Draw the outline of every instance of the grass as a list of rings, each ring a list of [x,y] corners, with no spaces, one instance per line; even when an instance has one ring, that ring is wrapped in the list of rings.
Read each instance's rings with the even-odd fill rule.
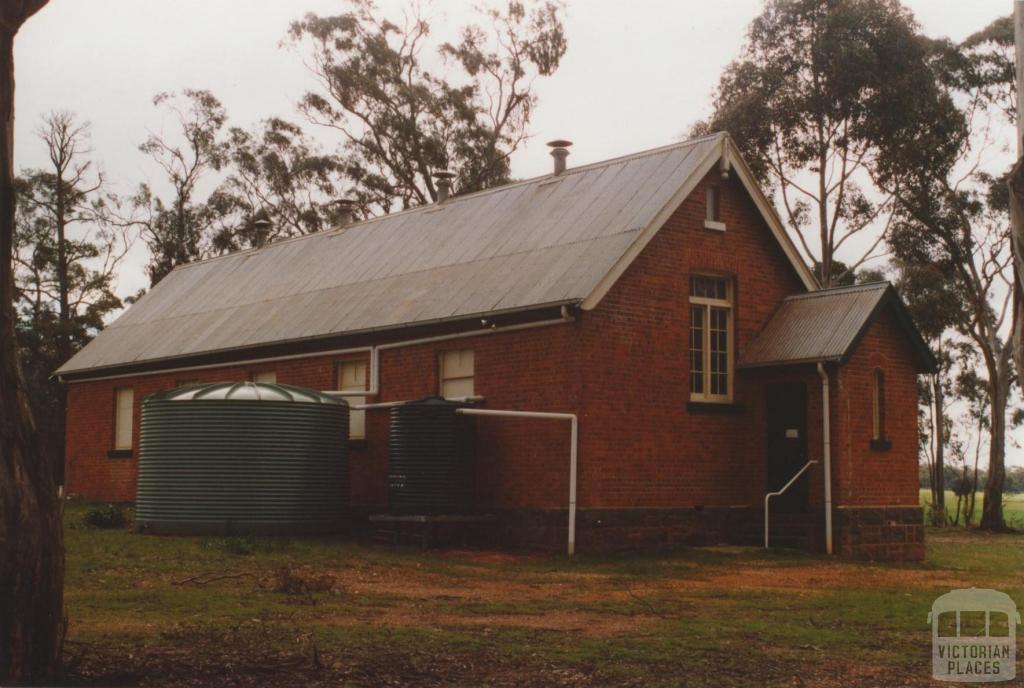
[[[1008,526],[1024,530],[1024,492],[1015,494],[1005,494],[1003,502],[1004,510],[1004,518]],[[955,515],[957,499],[956,495],[950,490],[945,490],[945,497],[946,508],[951,517]],[[984,496],[982,491],[978,491],[975,496],[976,503],[973,523],[976,525],[980,519],[984,502]],[[931,500],[931,493],[929,488],[920,488],[920,503],[926,510],[930,508]],[[964,519],[962,515],[957,519],[958,525],[962,525]]]
[[[141,536],[128,529],[95,529],[82,521],[93,505],[71,502],[66,513],[68,640],[69,677],[83,683],[177,685],[677,686],[925,684],[929,672],[930,635],[925,619],[934,598],[954,587],[993,587],[1007,592],[1024,606],[1024,536],[929,530],[927,561],[916,565],[880,565],[748,548],[705,548],[658,555],[565,558],[557,556],[380,548],[329,538],[222,538]]]

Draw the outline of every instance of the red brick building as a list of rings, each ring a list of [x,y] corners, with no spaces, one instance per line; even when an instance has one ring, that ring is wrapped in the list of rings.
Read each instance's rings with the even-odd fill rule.
[[[932,369],[933,360],[892,287],[884,283],[821,291],[727,135],[716,135],[463,196],[420,208],[177,268],[57,372],[68,385],[66,479],[68,492],[105,500],[134,499],[140,402],[149,394],[188,382],[260,380],[363,394],[369,404],[434,396],[481,397],[480,408],[575,414],[578,419],[575,538],[580,550],[762,540],[764,498],[814,461],[786,493],[772,501],[772,531],[778,542],[801,537],[814,549],[875,558],[918,559],[924,551],[917,483],[917,374]],[[505,543],[563,547],[569,530],[571,439],[565,420],[477,418],[476,504],[496,517]],[[357,514],[387,510],[388,414],[369,410],[353,413],[350,466],[351,503]]]

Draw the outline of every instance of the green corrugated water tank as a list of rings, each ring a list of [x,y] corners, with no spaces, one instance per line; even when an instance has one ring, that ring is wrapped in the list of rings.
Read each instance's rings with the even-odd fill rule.
[[[141,532],[191,534],[317,534],[337,531],[343,524],[348,504],[348,404],[313,390],[287,385],[246,382],[190,385],[148,396],[143,402],[140,435],[140,453],[136,501],[136,525]]]

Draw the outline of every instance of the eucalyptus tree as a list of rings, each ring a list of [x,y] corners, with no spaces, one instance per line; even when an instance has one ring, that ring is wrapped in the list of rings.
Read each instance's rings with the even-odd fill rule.
[[[210,252],[209,241],[226,210],[215,203],[197,199],[197,187],[205,176],[222,169],[227,160],[227,145],[221,132],[228,116],[220,101],[210,91],[187,89],[180,94],[158,93],[152,102],[169,115],[174,127],[173,133],[151,133],[138,149],[154,161],[163,174],[163,183],[170,187],[172,194],[165,200],[147,184],[142,184],[135,195],[134,204],[142,215],[139,221],[143,237],[150,251],[149,273],[151,284],[155,284],[176,266],[204,257]]]
[[[234,127],[229,130],[226,142],[226,178],[212,195],[211,202],[231,215],[232,219],[223,223],[212,239],[214,249],[219,251],[236,250],[257,242],[252,230],[256,219],[270,220],[273,238],[309,234],[332,228],[341,221],[341,212],[336,202],[346,194],[347,184],[341,159],[325,153],[296,124],[279,118],[270,118],[254,131]]]
[[[44,117],[38,133],[50,157],[46,168],[23,170],[19,179],[14,254],[18,319],[17,332],[23,372],[28,383],[34,416],[41,433],[40,444],[58,476],[62,475],[65,404],[64,386],[50,377],[53,372],[102,328],[105,316],[122,305],[113,288],[117,270],[132,244],[133,227],[122,225],[113,218],[120,199],[104,191],[104,178],[95,168],[88,147],[88,124],[80,123],[70,112],[54,112]]]
[[[907,265],[937,266],[950,283],[955,302],[953,329],[969,341],[973,352],[983,362],[977,379],[987,398],[977,407],[987,409],[988,463],[981,528],[997,531],[1005,528],[1002,503],[1005,477],[1005,454],[1011,391],[1016,376],[1011,338],[1014,327],[1013,288],[1013,258],[1010,245],[1009,194],[1000,174],[985,169],[985,161],[998,139],[1004,121],[990,97],[989,56],[979,59],[971,40],[960,46],[935,41],[931,66],[948,97],[941,101],[952,106],[936,108],[930,121],[905,137],[898,147],[898,155],[879,167],[877,181],[895,199],[897,218],[888,240],[893,253]]]
[[[696,126],[695,133],[728,130],[762,182],[777,193],[783,214],[806,257],[825,286],[840,284],[883,251],[895,209],[893,196],[874,185],[872,175],[879,162],[892,157],[894,144],[924,121],[942,97],[929,66],[929,42],[918,34],[918,28],[909,12],[896,0],[768,0],[763,13],[751,23],[742,56],[727,66],[717,87],[712,117]],[[841,250],[847,256],[842,265],[836,259]]]
[[[928,465],[929,485],[931,493],[932,525],[941,526],[946,524],[945,488],[946,450],[952,437],[954,424],[949,411],[950,404],[958,398],[955,371],[957,363],[963,361],[961,342],[953,332],[956,325],[966,317],[954,280],[944,266],[930,262],[918,263],[897,259],[892,262],[900,291],[914,320],[935,356],[937,366],[935,371],[918,379],[919,400],[926,411],[921,414],[919,426],[922,453]]]
[[[20,27],[46,4],[48,0],[7,0],[0,4],[0,193],[0,684],[53,682],[59,673],[64,622],[63,603],[64,558],[59,506],[52,470],[40,457],[30,405],[19,367],[15,330],[13,266],[12,260],[15,220],[14,129],[15,90],[14,77],[14,39]]]
[[[399,21],[382,17],[371,0],[347,0],[346,12],[332,16],[309,14],[290,26],[292,44],[305,51],[320,88],[304,95],[299,108],[314,122],[335,131],[339,136],[345,173],[355,184],[355,194],[361,203],[388,212],[394,207],[406,208],[436,200],[437,192],[432,172],[448,168],[457,173],[456,190],[465,193],[500,184],[509,179],[509,156],[524,142],[537,100],[534,79],[554,74],[567,48],[561,5],[554,2],[529,3],[513,0],[502,10],[482,10],[482,23],[465,26],[454,41],[435,41],[430,21],[419,13],[418,5],[412,3]]]

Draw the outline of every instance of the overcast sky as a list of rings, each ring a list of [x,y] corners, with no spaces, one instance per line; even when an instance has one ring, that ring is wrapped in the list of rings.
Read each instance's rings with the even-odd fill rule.
[[[20,31],[16,41],[17,110],[15,160],[18,168],[44,165],[46,152],[34,134],[42,114],[55,109],[71,110],[91,123],[93,153],[117,191],[128,193],[143,181],[156,181],[157,172],[137,148],[150,131],[161,130],[161,116],[151,103],[154,93],[189,88],[209,89],[225,104],[231,124],[247,127],[274,114],[298,120],[295,103],[314,83],[298,52],[281,44],[290,22],[309,12],[328,15],[345,7],[339,0],[53,0]],[[556,75],[536,83],[540,101],[530,128],[534,139],[512,157],[514,175],[521,178],[547,173],[552,162],[543,143],[557,137],[575,141],[569,164],[591,162],[676,141],[693,122],[709,114],[710,95],[724,65],[739,54],[748,24],[760,11],[762,0],[570,0],[566,22],[569,50]],[[928,34],[960,40],[1012,9],[1012,0],[904,0]],[[435,17],[434,28],[441,35],[473,19],[473,0],[424,0],[425,14]],[[144,249],[139,246],[120,277],[119,291],[123,296],[146,286]],[[405,5],[405,1],[378,0],[385,12]],[[1024,463],[1020,450],[1010,447],[1011,462]]]

